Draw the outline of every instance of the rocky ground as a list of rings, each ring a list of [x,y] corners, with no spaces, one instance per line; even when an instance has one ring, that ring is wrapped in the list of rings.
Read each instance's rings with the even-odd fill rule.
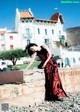
[[[28,106],[22,106],[20,107],[16,105],[13,105],[5,103],[0,105],[1,106],[0,111],[1,112],[80,112],[80,93],[67,93],[68,96],[70,96],[62,101],[48,101],[50,102],[46,101],[41,102],[43,103],[37,104],[36,103],[32,106],[30,105]]]

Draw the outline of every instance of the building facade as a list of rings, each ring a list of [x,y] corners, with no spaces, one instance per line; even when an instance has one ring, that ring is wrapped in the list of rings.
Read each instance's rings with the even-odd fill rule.
[[[63,47],[57,46],[57,44],[55,43],[59,42],[63,44],[65,46],[67,41],[66,34],[63,30],[64,21],[63,18],[62,14],[61,14],[58,12],[57,12],[50,17],[50,20],[40,19],[36,19],[31,10],[32,9],[28,9],[28,11],[19,11],[17,8],[16,10],[15,23],[15,27],[14,31],[8,30],[6,28],[2,29],[0,29],[0,51],[14,49],[19,48],[24,49],[26,45],[30,44],[28,43],[33,43],[33,42],[39,45],[42,45],[44,43],[48,45],[48,46],[51,50],[52,54],[56,57],[57,57],[57,62],[59,65],[59,67],[67,67],[67,66],[71,67],[76,65],[80,65],[80,51],[70,51],[67,49],[61,48]]]
[[[22,47],[26,46],[25,45],[30,43],[33,42],[38,43],[36,44],[40,45],[44,43],[45,43],[49,46],[51,45],[55,46],[55,42],[58,41],[62,40],[64,41],[66,40],[66,36],[64,31],[63,30],[63,18],[61,14],[59,13],[58,12],[53,15],[52,16],[50,19],[51,20],[37,19],[35,18],[31,10],[32,9],[28,9],[28,11],[27,12],[23,11],[25,12],[20,12],[17,8],[16,11],[15,26],[15,31],[18,32],[21,37],[19,37],[23,40]]]
[[[16,32],[11,31],[6,29],[0,29],[0,51],[9,50],[19,48],[21,48],[20,44],[21,46],[21,39],[18,37],[20,37],[18,33]]]
[[[44,43],[46,43],[50,48],[51,49],[53,48],[51,47],[56,47],[56,42],[58,41],[62,41],[64,43],[66,40],[66,36],[64,31],[63,30],[63,23],[64,23],[62,15],[59,13],[58,12],[52,15],[50,19],[51,20],[37,19],[35,18],[31,10],[32,9],[28,9],[28,11],[23,11],[23,12],[18,10],[17,8],[16,10],[15,23],[15,27],[14,31],[12,31],[5,29],[0,29],[0,39],[1,43],[2,43],[4,44],[0,44],[0,48],[1,48],[0,50],[6,50],[18,48],[22,48],[24,49],[26,45],[32,42],[37,43],[35,44],[42,45]]]

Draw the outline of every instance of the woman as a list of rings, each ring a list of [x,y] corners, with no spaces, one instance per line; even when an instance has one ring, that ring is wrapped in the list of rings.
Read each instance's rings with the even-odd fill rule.
[[[55,61],[54,62],[54,58],[53,58],[51,53],[49,49],[45,44],[39,47],[39,46],[34,43],[29,44],[26,48],[26,50],[28,50],[29,55],[32,56],[32,59],[30,63],[26,69],[27,69],[31,66],[34,61],[37,55],[41,60],[41,64],[37,67],[42,68],[44,68],[45,78],[45,100],[49,100],[47,101],[54,100],[62,100],[60,99],[67,96],[64,90],[63,89],[62,85],[58,72],[58,67]]]

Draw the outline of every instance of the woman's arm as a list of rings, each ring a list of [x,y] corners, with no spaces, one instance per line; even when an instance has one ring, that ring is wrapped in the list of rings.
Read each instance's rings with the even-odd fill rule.
[[[50,59],[52,55],[50,50],[47,45],[43,44],[45,45],[41,45],[47,50],[48,54],[48,57],[42,67],[43,69],[45,67],[47,63]]]
[[[32,56],[32,58],[29,64],[26,69],[27,70],[33,63],[36,57],[37,53],[35,52]]]

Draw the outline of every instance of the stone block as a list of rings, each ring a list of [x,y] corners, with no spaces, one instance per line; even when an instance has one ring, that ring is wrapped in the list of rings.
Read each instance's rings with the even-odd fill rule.
[[[18,83],[22,83],[23,81],[23,71],[3,71],[5,72],[0,72],[0,84],[5,84]]]

